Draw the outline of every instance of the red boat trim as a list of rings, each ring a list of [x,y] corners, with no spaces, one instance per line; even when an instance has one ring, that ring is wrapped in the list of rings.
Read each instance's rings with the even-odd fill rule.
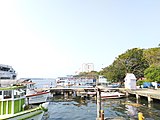
[[[50,93],[48,92],[37,92],[36,94],[26,95],[26,97],[36,96],[46,94]]]

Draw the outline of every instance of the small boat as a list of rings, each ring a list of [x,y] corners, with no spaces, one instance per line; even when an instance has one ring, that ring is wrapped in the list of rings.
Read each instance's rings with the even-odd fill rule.
[[[41,120],[43,116],[43,114],[47,111],[48,107],[48,102],[41,104],[38,106],[34,106],[32,109],[25,101],[26,97],[25,95],[25,91],[26,87],[22,85],[18,84],[20,85],[10,85],[6,87],[1,86],[0,89],[0,120]]]
[[[89,95],[96,95],[97,94],[94,90],[93,92],[91,91],[86,93]]]
[[[125,94],[121,93],[117,91],[107,90],[108,91],[101,92],[101,98],[120,98],[125,97]]]
[[[27,87],[26,92],[27,102],[28,100],[29,104],[38,104],[46,102],[48,97],[49,97],[49,91],[40,90],[36,90],[34,85],[36,84],[29,79],[27,79],[25,80],[21,83]]]

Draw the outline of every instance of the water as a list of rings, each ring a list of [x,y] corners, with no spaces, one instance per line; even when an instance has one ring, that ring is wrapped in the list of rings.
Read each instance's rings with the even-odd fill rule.
[[[55,96],[54,98],[50,98],[49,101],[50,101],[49,108],[48,112],[49,116],[47,119],[48,120],[95,120],[97,115],[96,106],[96,100],[93,99],[95,98],[89,99],[84,99],[77,97],[66,97],[68,98],[61,96]],[[160,118],[160,105],[156,102],[150,106],[148,106],[147,102],[144,101],[146,100],[141,100],[139,104],[135,103],[135,98],[130,97],[132,98],[114,99],[112,99],[102,100],[102,109],[104,110],[105,116],[106,117],[112,118],[117,117],[122,117],[126,119],[124,120],[138,120],[138,112],[142,112],[145,118],[145,120],[159,120]]]
[[[68,96],[70,97],[59,96],[55,96],[49,99],[50,103],[49,104],[48,116],[46,120],[96,120],[97,112],[96,104],[96,100],[94,98],[86,99],[85,100],[77,97]],[[148,104],[146,99],[142,99],[138,101],[137,102],[135,97],[128,97],[130,98],[116,99],[110,99],[102,100],[102,108],[104,111],[105,117],[122,117],[126,119],[124,120],[138,120],[138,112],[142,112],[145,118],[145,120],[160,120],[160,106],[159,101],[155,101],[151,104]],[[38,81],[39,83],[40,85],[40,81]],[[44,80],[43,83],[44,85]]]
[[[46,88],[55,87],[56,83],[56,80],[53,78],[31,78],[32,81],[36,83],[35,86],[35,87],[40,88]]]

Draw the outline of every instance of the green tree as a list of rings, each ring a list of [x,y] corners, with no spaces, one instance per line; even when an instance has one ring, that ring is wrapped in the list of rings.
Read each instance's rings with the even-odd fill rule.
[[[144,50],[142,49],[137,48],[133,48],[133,49],[128,50],[124,53],[118,56],[111,65],[103,69],[103,72],[101,72],[108,80],[116,82],[123,82],[124,78],[126,74],[127,73],[131,73],[135,74],[137,78],[145,77],[144,76],[144,70],[149,67],[149,64],[148,63],[143,56],[143,54]]]
[[[145,78],[146,78],[151,81],[155,81],[160,82],[160,66],[157,66],[153,65],[151,66],[144,71]]]
[[[144,50],[144,59],[146,59],[150,66],[154,64],[155,65],[160,65],[160,48],[152,48]]]

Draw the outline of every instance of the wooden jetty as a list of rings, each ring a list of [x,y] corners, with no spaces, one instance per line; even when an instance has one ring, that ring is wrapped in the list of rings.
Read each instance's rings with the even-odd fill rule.
[[[86,87],[82,88],[51,88],[49,89],[51,93],[53,96],[56,95],[60,94],[61,95],[73,95],[83,97],[87,97],[88,95],[88,97],[90,96],[86,93],[88,92],[95,91],[97,90],[93,87],[85,88]]]
[[[136,95],[134,96],[138,99],[137,100],[141,98],[139,97],[146,97],[148,101],[148,103],[149,103],[155,99],[158,100],[160,100],[160,89],[150,89],[146,88],[140,89],[136,89],[132,90],[134,89],[117,88],[104,88],[98,87],[101,91],[108,90],[113,90],[111,89],[117,90],[121,92],[126,94],[126,96],[132,95]],[[55,95],[58,94],[69,94],[67,95],[75,94],[79,96],[81,95],[83,96],[88,96],[86,95],[85,94],[85,92],[89,92],[93,91],[92,92],[97,90],[98,89],[94,87],[90,87],[86,88],[84,87],[82,88],[51,88],[47,89],[50,90],[51,94]],[[81,94],[82,92],[83,94]]]
[[[137,89],[133,90],[121,88],[120,90],[119,88],[120,91],[126,94],[126,96],[132,95],[136,95],[135,96],[137,100],[141,98],[139,97],[146,97],[148,101],[148,103],[152,102],[154,99],[159,100],[160,100],[160,89],[147,89],[149,88]]]

